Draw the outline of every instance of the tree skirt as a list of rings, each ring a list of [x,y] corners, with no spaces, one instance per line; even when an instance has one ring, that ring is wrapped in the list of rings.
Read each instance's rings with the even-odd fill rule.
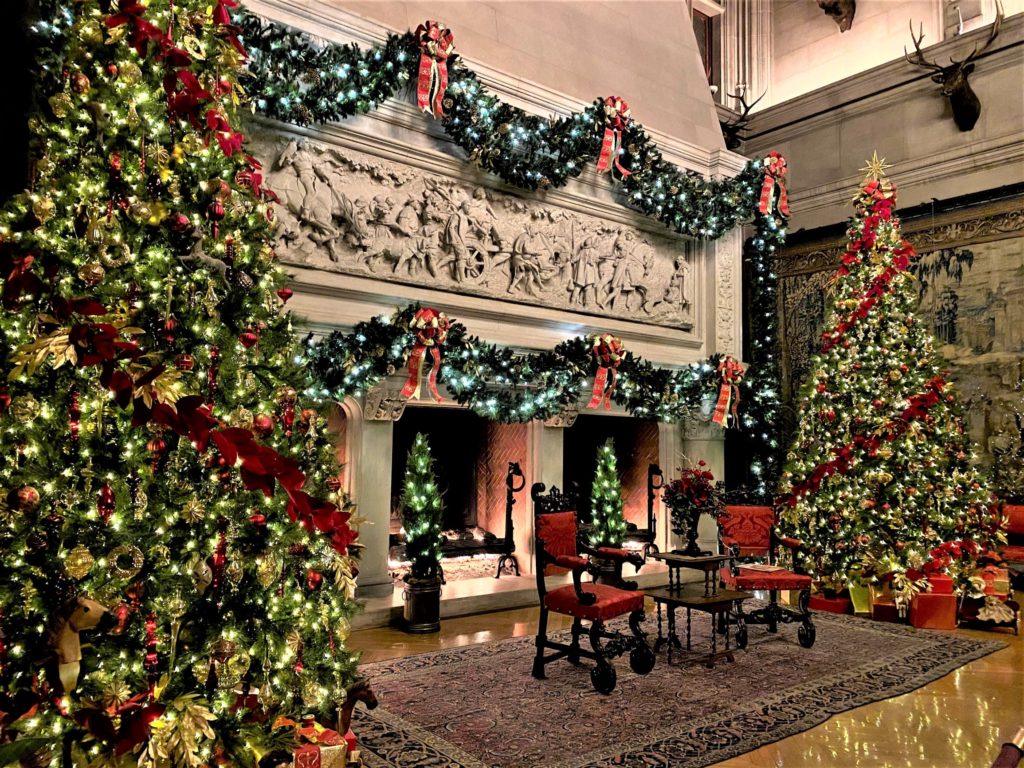
[[[812,649],[802,649],[796,641],[796,626],[784,626],[772,637],[761,627],[751,627],[749,647],[737,654],[735,663],[720,662],[713,671],[696,664],[679,665],[679,658],[693,658],[709,644],[708,617],[694,613],[694,653],[674,655],[674,666],[668,667],[663,650],[653,672],[644,678],[630,672],[627,656],[617,659],[618,687],[609,697],[593,692],[587,664],[575,667],[563,660],[547,665],[547,680],[535,680],[531,675],[534,637],[521,637],[364,665],[362,670],[369,678],[381,704],[374,712],[357,709],[356,733],[363,748],[366,768],[484,768],[617,768],[665,766],[688,768],[707,766],[814,727],[835,714],[917,689],[961,666],[1005,647],[1005,643],[843,616],[816,614],[817,642]],[[646,626],[653,634],[655,621],[649,613]]]

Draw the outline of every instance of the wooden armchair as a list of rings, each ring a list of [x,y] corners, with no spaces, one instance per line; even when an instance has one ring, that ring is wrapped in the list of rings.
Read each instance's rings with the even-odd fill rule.
[[[532,675],[538,679],[545,679],[545,664],[564,658],[577,665],[582,658],[593,659],[597,664],[591,671],[591,683],[599,693],[610,694],[616,686],[617,674],[610,660],[628,651],[630,655],[630,667],[638,674],[647,674],[654,668],[655,656],[641,627],[644,616],[644,593],[583,581],[583,575],[593,567],[586,556],[597,552],[578,543],[576,513],[567,507],[565,497],[555,488],[545,495],[545,485],[537,483],[530,492],[534,501],[537,587],[540,601],[540,616]],[[547,624],[550,611],[573,617],[570,644],[561,643],[547,638]],[[572,572],[573,584],[547,591],[545,576],[566,571]],[[605,629],[605,621],[628,614],[631,635]],[[582,649],[579,639],[586,632],[589,637],[591,650]],[[608,552],[601,552],[600,557],[609,558]],[[584,628],[583,621],[589,622],[589,628]]]
[[[776,533],[776,512],[772,506],[729,505],[719,521],[720,553],[733,555],[730,564],[721,571],[722,582],[727,588],[742,591],[765,590],[769,595],[769,604],[745,616],[745,624],[765,624],[771,633],[777,632],[779,623],[799,622],[798,639],[801,646],[809,649],[815,642],[816,632],[809,608],[811,577],[780,568],[759,571],[758,566],[746,567],[737,561],[741,559],[766,559],[769,566],[775,566],[777,544],[794,550],[801,546],[801,542],[787,537],[778,537]],[[778,604],[779,590],[793,590],[800,593],[796,610]],[[741,648],[746,645],[746,633],[737,633],[737,645]]]

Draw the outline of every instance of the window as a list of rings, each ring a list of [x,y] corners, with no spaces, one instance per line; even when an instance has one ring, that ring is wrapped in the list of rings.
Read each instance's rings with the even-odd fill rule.
[[[721,99],[720,87],[721,75],[721,8],[715,3],[704,0],[698,0],[693,3],[692,18],[692,23],[698,49],[706,76],[717,101]]]

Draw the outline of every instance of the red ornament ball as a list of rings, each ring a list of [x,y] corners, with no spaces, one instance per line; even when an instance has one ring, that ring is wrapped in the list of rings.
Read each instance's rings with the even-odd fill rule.
[[[269,414],[257,414],[253,420],[253,427],[257,434],[263,437],[267,437],[273,432],[275,425],[274,417]]]
[[[256,345],[259,340],[259,336],[255,331],[250,328],[242,333],[239,338],[240,342],[245,349],[249,349]]]
[[[306,575],[308,588],[312,591],[319,589],[323,581],[323,575],[314,569],[309,569]]]
[[[223,203],[219,200],[215,200],[207,207],[207,216],[211,221],[218,222],[222,220],[226,213]]]
[[[19,488],[11,494],[11,498],[8,499],[8,503],[23,512],[33,512],[39,505],[41,497],[37,489],[32,486],[25,485]]]
[[[178,370],[186,372],[192,371],[195,365],[195,360],[193,356],[187,353],[181,353],[175,359],[175,365]]]
[[[290,288],[285,286],[278,289],[276,293],[279,298],[283,304],[287,303],[290,298],[294,295],[294,291]]]

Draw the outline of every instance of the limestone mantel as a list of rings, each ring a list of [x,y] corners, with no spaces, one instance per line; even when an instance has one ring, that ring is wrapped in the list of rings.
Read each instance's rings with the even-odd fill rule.
[[[608,178],[588,170],[564,187],[530,194],[511,188],[467,163],[434,121],[417,111],[406,92],[366,115],[338,124],[305,128],[254,119],[247,129],[270,185],[281,197],[278,255],[293,277],[294,296],[289,306],[319,334],[346,327],[414,301],[437,307],[466,324],[470,332],[488,341],[521,349],[548,349],[569,337],[608,331],[621,337],[629,350],[662,365],[682,365],[718,352],[741,356],[741,234],[738,230],[710,244],[683,238],[622,204]],[[359,532],[365,547],[358,580],[364,596],[391,590],[387,564],[394,429],[405,408],[400,374],[344,402],[345,486],[368,522]],[[330,5],[290,0],[255,0],[247,5],[252,11],[332,41],[374,45],[392,30]],[[530,423],[522,465],[531,481],[562,486],[565,431],[575,417],[571,411],[547,423]],[[500,97],[534,114],[564,114],[586,107],[586,103],[475,62],[468,62]],[[743,156],[649,130],[667,160],[706,177],[735,175],[745,164]],[[661,425],[657,453],[667,474],[692,450],[677,425]],[[718,475],[724,472],[724,441],[709,432],[700,449]],[[659,513],[658,546],[670,547],[669,523],[663,510]],[[520,565],[530,573],[532,553],[519,544]],[[532,532],[517,527],[517,542]],[[714,539],[702,530],[706,547]],[[529,511],[528,496],[519,506]],[[610,416],[626,416],[617,407]]]

